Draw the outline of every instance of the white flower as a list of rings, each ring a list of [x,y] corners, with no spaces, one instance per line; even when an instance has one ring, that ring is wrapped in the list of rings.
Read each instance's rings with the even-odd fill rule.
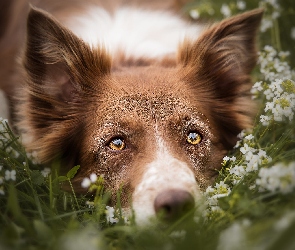
[[[226,156],[224,158],[223,156],[223,161],[226,162],[230,160],[230,157]]]
[[[236,157],[234,156],[233,156],[229,159],[233,162],[237,161],[236,160]]]
[[[5,180],[10,180],[15,181],[16,179],[16,171],[14,170],[8,171],[10,170],[6,170],[5,173]]]
[[[245,155],[246,154],[249,152],[253,152],[256,150],[251,147],[248,147],[250,146],[246,143],[244,143],[244,146],[240,148],[240,151],[243,152],[241,153]]]
[[[87,177],[83,179],[82,183],[81,184],[82,187],[85,188],[89,188],[91,184],[91,183],[95,183],[97,180],[97,175],[94,173],[93,172],[90,176],[90,178]]]
[[[217,194],[215,195],[217,199],[218,198],[223,197],[229,195],[231,191],[231,190],[228,185],[223,182],[225,181],[221,181],[221,182],[215,184],[215,190]]]
[[[45,178],[49,176],[48,175],[51,173],[51,169],[46,167],[47,168],[44,168],[41,172],[41,173]]]
[[[97,175],[94,173],[93,172],[90,176],[90,179],[92,183],[95,183],[97,180]]]
[[[192,18],[194,19],[198,19],[200,16],[200,12],[199,14],[198,10],[194,9],[192,9],[189,13]]]
[[[268,126],[271,119],[269,116],[261,115],[260,118],[260,122],[261,122],[263,126]]]
[[[267,102],[265,106],[265,107],[264,111],[267,112],[269,110],[273,110],[274,107],[274,103],[272,102]]]
[[[262,81],[258,81],[260,82],[256,82],[252,87],[251,92],[253,94],[255,94],[262,91],[263,90]]]
[[[237,8],[240,10],[244,10],[246,8],[246,4],[245,1],[238,0],[237,3]]]
[[[274,96],[274,94],[270,89],[266,89],[264,92],[264,96],[265,95],[267,100],[271,100]]]
[[[246,140],[250,140],[254,139],[254,136],[251,134],[247,135],[245,138]]]
[[[220,12],[225,16],[223,17],[227,17],[231,16],[231,11],[228,5],[226,4],[222,4],[222,6]]]
[[[269,191],[273,193],[277,191],[283,193],[281,194],[286,194],[292,192],[295,188],[295,162],[291,162],[288,166],[282,163],[279,163],[269,168],[261,168],[258,175],[260,177],[256,180],[256,184],[260,187],[259,191]]]
[[[87,177],[85,178],[84,178],[81,184],[82,187],[85,188],[89,188],[91,184],[91,180]]]
[[[240,165],[238,165],[233,167],[229,170],[230,175],[231,174],[233,174],[239,177],[243,177],[246,173],[246,171],[244,167]]]
[[[114,218],[114,213],[115,211],[113,207],[107,206],[106,207],[106,212],[105,210],[106,216],[106,218],[109,223],[117,223],[119,220],[116,218]]]
[[[236,136],[240,139],[243,139],[246,134],[246,132],[247,131],[243,130]]]

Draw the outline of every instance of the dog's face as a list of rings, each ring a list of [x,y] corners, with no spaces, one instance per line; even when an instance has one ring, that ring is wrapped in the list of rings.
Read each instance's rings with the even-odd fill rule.
[[[20,126],[25,142],[30,149],[37,150],[41,161],[46,162],[59,157],[68,168],[80,163],[80,171],[73,182],[77,190],[81,190],[81,180],[93,173],[104,176],[106,188],[112,191],[114,201],[117,192],[122,189],[122,203],[126,207],[130,199],[139,221],[163,209],[172,217],[194,204],[194,198],[213,181],[221,166],[222,156],[236,143],[236,135],[244,128],[250,125],[251,107],[249,94],[250,82],[249,74],[256,63],[255,34],[263,12],[257,10],[235,17],[213,26],[203,33],[197,41],[185,41],[180,47],[178,55],[173,62],[168,64],[155,60],[149,60],[145,66],[134,65],[112,65],[112,58],[117,55],[108,55],[104,49],[90,47],[46,14],[36,10],[31,10],[28,20],[28,39],[23,64],[26,73],[28,93],[24,94],[20,110],[21,119]]]

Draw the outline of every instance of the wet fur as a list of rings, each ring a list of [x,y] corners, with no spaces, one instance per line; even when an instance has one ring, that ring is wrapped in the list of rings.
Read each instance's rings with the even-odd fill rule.
[[[150,199],[154,199],[159,188],[155,189],[161,178],[150,180],[154,187],[147,187],[143,177],[148,172],[146,168],[152,163],[159,164],[159,150],[165,155],[173,158],[172,164],[190,172],[195,178],[196,182],[193,187],[183,182],[184,188],[195,195],[211,183],[221,167],[220,163],[226,151],[232,148],[236,142],[236,135],[243,129],[250,126],[254,107],[249,94],[251,86],[250,73],[256,62],[255,35],[262,16],[262,10],[255,10],[210,26],[195,39],[189,38],[180,42],[179,51],[158,57],[126,56],[123,49],[115,55],[110,53],[102,44],[98,46],[90,46],[63,25],[54,17],[42,10],[33,8],[28,14],[26,42],[21,52],[13,45],[8,45],[6,36],[13,36],[5,31],[10,28],[7,16],[3,16],[0,32],[1,37],[1,52],[3,56],[5,46],[12,48],[7,56],[12,62],[7,65],[11,71],[1,71],[1,85],[12,101],[17,95],[18,102],[13,115],[18,132],[22,135],[23,141],[28,150],[37,151],[39,160],[45,164],[57,159],[61,160],[64,171],[78,164],[82,166],[74,182],[77,191],[83,191],[80,185],[81,180],[93,172],[104,176],[107,188],[115,195],[119,189],[123,188],[122,203],[126,206],[133,193],[133,200],[138,200],[138,206],[143,206],[147,199],[141,198],[144,189]],[[124,137],[128,146],[124,152],[112,152],[107,146],[110,140],[117,136]],[[189,131],[199,131],[202,135],[202,144],[196,146],[188,145],[185,138]],[[60,17],[64,7],[56,5],[43,6]],[[82,2],[77,1],[77,5],[73,4],[71,9],[66,11],[66,16],[75,15]],[[169,184],[161,184],[166,188],[179,188],[180,184],[171,184],[169,178]],[[20,32],[19,36],[23,36],[24,29],[13,26]],[[12,61],[20,54],[19,65]],[[6,86],[3,81],[12,82],[11,89]],[[170,168],[163,162],[163,169]],[[174,176],[177,182],[177,170]],[[20,86],[22,91],[16,91]]]

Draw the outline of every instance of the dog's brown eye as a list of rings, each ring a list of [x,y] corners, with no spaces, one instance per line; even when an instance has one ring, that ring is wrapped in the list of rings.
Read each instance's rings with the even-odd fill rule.
[[[201,135],[197,132],[191,131],[193,132],[189,132],[187,136],[187,142],[193,145],[195,145],[199,144],[202,140],[202,139]]]
[[[108,145],[110,149],[111,148],[113,150],[119,151],[125,149],[126,145],[124,139],[120,138],[115,138],[113,139],[112,139]]]

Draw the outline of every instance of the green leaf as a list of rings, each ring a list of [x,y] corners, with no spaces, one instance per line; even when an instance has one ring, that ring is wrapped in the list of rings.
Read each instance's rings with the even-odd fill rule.
[[[31,173],[31,177],[32,183],[38,186],[42,185],[43,183],[44,185],[44,177],[41,172],[37,170],[33,170]]]
[[[68,179],[68,177],[66,176],[58,176],[57,180],[58,178],[58,182],[61,182],[69,180]]]
[[[72,179],[76,174],[80,167],[78,164],[77,166],[73,167],[66,175],[66,176],[68,179]]]

